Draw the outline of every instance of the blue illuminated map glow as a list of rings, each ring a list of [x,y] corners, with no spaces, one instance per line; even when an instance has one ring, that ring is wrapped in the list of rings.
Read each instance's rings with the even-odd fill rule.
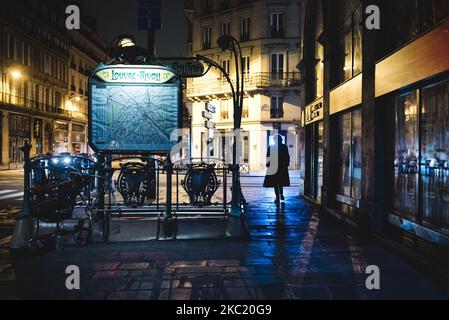
[[[178,128],[179,87],[175,85],[129,85],[125,86],[119,85],[112,85],[98,84],[92,86],[91,96],[92,100],[91,108],[92,126],[91,142],[98,150],[105,151],[169,151],[176,141],[170,141],[170,135],[172,131]]]

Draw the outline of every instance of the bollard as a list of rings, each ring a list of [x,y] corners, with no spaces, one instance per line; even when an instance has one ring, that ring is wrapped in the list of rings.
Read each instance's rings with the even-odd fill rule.
[[[33,220],[29,212],[28,199],[30,184],[31,174],[31,170],[30,155],[31,145],[27,140],[21,150],[24,154],[24,187],[23,202],[21,210],[17,216],[13,234],[10,245],[10,250],[15,251],[27,249],[29,248],[29,241],[32,237],[33,229]]]

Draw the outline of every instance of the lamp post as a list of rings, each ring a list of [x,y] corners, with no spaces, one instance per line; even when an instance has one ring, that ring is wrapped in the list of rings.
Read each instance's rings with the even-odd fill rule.
[[[243,195],[241,193],[239,169],[239,166],[237,158],[237,144],[240,140],[240,135],[242,112],[244,89],[244,71],[242,51],[239,43],[232,35],[223,35],[216,41],[222,51],[230,50],[234,56],[236,69],[235,82],[235,87],[227,71],[223,67],[212,60],[206,57],[199,55],[196,56],[198,60],[205,62],[209,67],[208,71],[212,66],[218,69],[223,73],[231,88],[234,109],[233,114],[234,135],[233,148],[233,155],[231,168],[232,170],[232,190],[231,209],[230,216],[241,218],[242,216],[241,203],[243,199]]]

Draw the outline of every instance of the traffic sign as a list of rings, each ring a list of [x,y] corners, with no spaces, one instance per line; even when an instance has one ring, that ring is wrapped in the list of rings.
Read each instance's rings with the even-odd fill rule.
[[[205,127],[208,129],[214,129],[216,128],[216,124],[212,122],[209,121],[205,121]]]
[[[206,103],[205,108],[208,112],[212,113],[216,113],[216,107],[209,103]]]
[[[203,118],[209,119],[209,120],[213,118],[213,115],[211,113],[204,111],[202,111],[202,114]]]

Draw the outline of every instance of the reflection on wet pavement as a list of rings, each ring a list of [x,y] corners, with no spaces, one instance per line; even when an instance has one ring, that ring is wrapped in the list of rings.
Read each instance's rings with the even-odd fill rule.
[[[347,229],[329,217],[321,215],[303,200],[297,197],[297,188],[286,188],[286,205],[277,207],[273,202],[273,192],[254,185],[243,187],[248,202],[248,214],[251,237],[249,241],[231,240],[214,240],[92,244],[86,247],[70,246],[62,253],[54,253],[28,258],[17,259],[15,265],[17,284],[16,295],[21,298],[110,299],[347,299],[380,298],[384,299],[401,298],[448,298],[410,265],[378,246],[349,233]],[[65,290],[65,267],[71,264],[79,266],[81,274],[81,289],[77,291]],[[381,290],[366,290],[366,266],[373,264],[379,266],[381,273]]]

